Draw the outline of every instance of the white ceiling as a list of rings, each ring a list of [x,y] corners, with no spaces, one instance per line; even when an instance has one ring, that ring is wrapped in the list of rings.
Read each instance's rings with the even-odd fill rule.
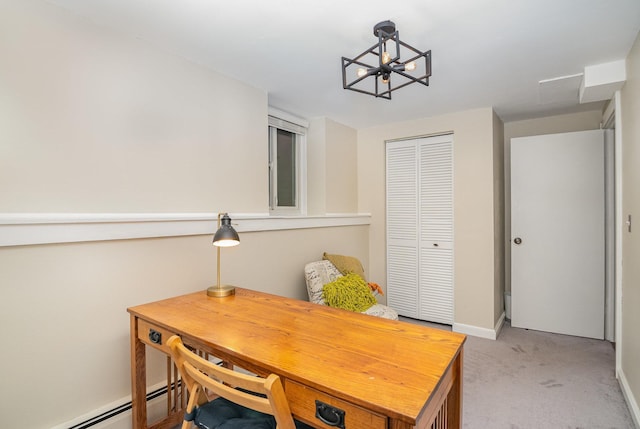
[[[303,117],[326,116],[344,124],[357,128],[475,108],[492,106],[503,121],[508,121],[595,108],[594,104],[579,106],[577,90],[557,97],[539,94],[539,81],[583,73],[584,67],[625,59],[640,29],[640,0],[260,0],[49,0],[100,23],[111,26],[268,92],[270,105]],[[432,51],[432,74],[429,87],[413,84],[394,92],[390,101],[342,89],[341,56],[354,57],[375,44],[372,27],[383,20],[394,20],[402,41],[418,49]]]

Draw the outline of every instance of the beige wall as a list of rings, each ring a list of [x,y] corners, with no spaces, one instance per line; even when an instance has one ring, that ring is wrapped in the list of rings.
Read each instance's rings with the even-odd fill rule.
[[[636,422],[640,423],[640,347],[640,338],[638,331],[640,324],[640,272],[640,228],[637,219],[640,219],[640,155],[640,107],[640,35],[636,40],[627,59],[627,81],[621,92],[622,130],[623,195],[622,199],[623,211],[622,216],[624,220],[630,213],[635,222],[631,233],[624,229],[622,240],[623,253],[622,294],[622,370],[635,401]]]
[[[4,34],[0,39],[0,110],[2,119],[0,149],[0,212],[135,212],[200,211],[268,212],[268,188],[264,181],[268,152],[262,147],[267,121],[267,97],[265,93],[175,57],[152,51],[141,44],[115,36],[44,2],[3,2],[0,11],[0,26]],[[219,99],[235,101],[220,104]]]
[[[582,112],[550,116],[539,118],[508,122],[504,124],[504,134],[505,142],[508,143],[511,138],[578,131],[598,129],[602,120],[602,112],[599,108]]]
[[[494,127],[497,123],[492,108],[474,110],[358,130],[358,185],[359,211],[371,213],[372,219],[370,230],[370,279],[386,287],[385,188],[385,141],[454,132],[454,189],[455,323],[492,330],[497,322],[496,314],[503,310],[494,308],[499,299],[494,296],[501,288],[496,274],[495,227],[496,205],[499,198],[494,195],[500,191],[494,187],[496,155],[496,137]]]
[[[129,323],[126,307],[204,289],[216,283],[216,254],[209,235],[171,238],[10,247],[0,248],[0,337],[3,347],[0,364],[5,368],[0,396],[0,428],[47,428],[73,419],[130,395]],[[303,269],[306,263],[320,259],[323,251],[362,256],[363,264],[368,267],[368,226],[355,226],[241,234],[241,246],[222,249],[221,282],[305,300],[306,292]],[[166,362],[151,352],[149,385],[161,382]],[[38,411],[34,412],[33,397],[38,398]]]
[[[357,139],[356,130],[325,117],[311,118],[308,134],[308,157],[307,166],[309,183],[308,188],[308,214],[343,213],[357,213],[357,177],[356,167],[357,151]]]
[[[138,42],[115,35],[44,1],[0,2],[0,213],[55,212],[71,213],[158,212],[180,213],[207,212],[266,213],[268,209],[267,151],[267,97],[265,93]],[[129,350],[129,319],[126,307],[208,287],[216,281],[215,252],[209,235],[183,237],[7,247],[0,247],[0,340],[4,346],[0,366],[5,369],[0,397],[0,427],[50,428],[126,398],[130,393]],[[320,259],[323,251],[357,255],[368,269],[369,226],[341,227],[244,233],[237,248],[222,249],[222,282],[297,298],[306,298],[303,270],[305,263]],[[344,166],[343,162],[354,162],[355,134],[328,122],[326,164]],[[353,171],[339,178],[349,184],[343,189],[330,184],[319,184],[333,193],[326,206],[348,213],[357,188]],[[158,381],[166,363],[151,352],[150,385]],[[347,143],[346,153],[331,145]],[[345,155],[348,161],[329,158]]]
[[[327,163],[326,159],[327,155],[326,144],[326,118],[322,117],[310,118],[307,136],[307,210],[309,215],[314,215],[326,213],[326,195]]]
[[[352,213],[358,211],[358,202],[357,195],[358,189],[357,182],[358,178],[357,171],[357,134],[356,130],[329,119],[326,120],[326,135],[327,159],[332,160],[327,165],[327,194],[326,213]]]

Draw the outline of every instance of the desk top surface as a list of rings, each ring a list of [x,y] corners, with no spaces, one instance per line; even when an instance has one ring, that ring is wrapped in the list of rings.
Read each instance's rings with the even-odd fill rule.
[[[392,417],[410,421],[418,418],[444,374],[461,350],[466,337],[459,334],[398,321],[384,319],[245,289],[237,288],[235,295],[223,298],[208,297],[205,291],[190,294],[129,308],[131,314],[169,329],[204,346],[212,352],[241,361],[340,398]]]

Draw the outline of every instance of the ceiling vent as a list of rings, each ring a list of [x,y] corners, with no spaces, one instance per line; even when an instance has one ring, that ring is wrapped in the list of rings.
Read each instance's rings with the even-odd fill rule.
[[[564,76],[538,81],[538,104],[577,104],[579,100],[578,96],[583,74],[579,72],[579,74]]]

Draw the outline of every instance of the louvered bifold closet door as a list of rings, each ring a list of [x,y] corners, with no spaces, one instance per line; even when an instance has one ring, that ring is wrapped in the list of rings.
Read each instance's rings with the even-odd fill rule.
[[[416,144],[412,142],[388,142],[386,148],[386,162],[387,232],[387,304],[393,308],[401,315],[414,318],[419,318],[418,297],[418,202],[417,198],[418,190],[418,153]]]
[[[453,135],[445,135],[386,143],[387,204],[387,303],[401,315],[418,319],[453,325],[454,296],[453,257]]]
[[[418,144],[419,160],[419,254],[419,319],[448,324],[453,324],[453,173],[452,135],[446,135],[420,139]]]

